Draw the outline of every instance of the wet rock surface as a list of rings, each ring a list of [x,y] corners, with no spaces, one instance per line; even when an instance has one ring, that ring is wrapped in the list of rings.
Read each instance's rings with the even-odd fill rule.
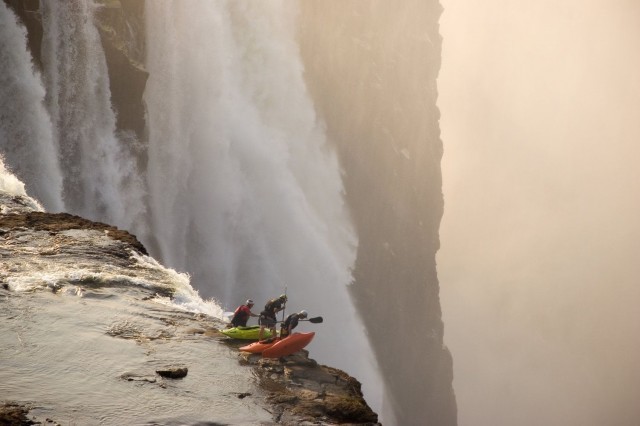
[[[55,214],[40,212],[29,212],[21,214],[0,215],[0,228],[5,233],[9,230],[17,228],[27,228],[36,231],[46,231],[51,234],[74,229],[100,231],[110,238],[125,243],[138,252],[146,255],[147,251],[135,236],[127,232],[106,224],[91,221],[80,217],[65,213],[59,213]]]
[[[13,425],[18,426],[27,425],[31,425],[35,424],[27,417],[28,412],[28,408],[19,404],[11,402],[2,402],[0,405],[0,425]]]
[[[174,379],[177,379],[186,377],[188,373],[188,368],[183,366],[171,366],[156,370],[156,373],[162,377]]]
[[[229,397],[228,405],[238,401],[255,407],[272,420],[266,422],[263,417],[250,424],[269,425],[377,425],[378,418],[365,401],[358,381],[343,371],[318,364],[305,350],[276,360],[238,351],[246,342],[229,339],[218,331],[224,324],[220,319],[205,314],[182,311],[148,301],[159,294],[171,298],[168,284],[161,283],[168,278],[156,271],[144,269],[132,257],[146,251],[135,236],[111,226],[66,214],[54,214],[32,211],[27,199],[0,194],[0,206],[5,214],[0,214],[0,280],[5,297],[18,300],[20,293],[12,294],[20,278],[59,269],[55,284],[49,283],[35,288],[51,288],[56,295],[64,292],[63,287],[77,288],[73,294],[82,299],[115,301],[124,290],[129,296],[129,302],[144,310],[142,317],[114,317],[101,332],[107,336],[132,342],[144,349],[144,360],[138,364],[140,368],[119,372],[113,386],[127,382],[141,392],[179,392],[181,396],[196,392],[190,383],[200,380],[223,380],[216,371],[196,362],[213,353],[209,349],[197,358],[186,359],[197,350],[205,349],[207,345],[228,346],[216,356],[227,358],[232,366],[238,356],[237,369],[245,370],[244,376],[254,377],[255,387],[238,384],[224,390]],[[58,424],[30,406],[41,401],[22,400],[0,403],[0,425]],[[106,268],[116,278],[100,281],[96,278],[74,278],[71,273],[79,268]],[[97,356],[114,343],[106,342],[100,349],[92,345],[86,355]],[[18,330],[19,343],[16,350],[25,351],[26,331]],[[61,413],[50,402],[46,416],[54,418]],[[129,281],[142,275],[145,279],[145,286],[131,285]],[[184,424],[198,424],[187,420]]]
[[[240,364],[252,366],[260,386],[267,392],[266,401],[273,406],[274,419],[277,423],[289,425],[310,424],[337,424],[378,425],[378,416],[368,405],[363,396],[360,382],[343,371],[338,369],[319,364],[309,356],[309,352],[304,349],[294,354],[277,359],[265,358],[258,354],[239,352]]]

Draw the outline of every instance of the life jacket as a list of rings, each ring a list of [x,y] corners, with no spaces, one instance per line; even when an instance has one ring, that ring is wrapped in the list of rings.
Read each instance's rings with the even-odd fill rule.
[[[242,305],[237,308],[231,321],[232,324],[237,327],[240,326],[245,326],[249,318],[250,314],[250,309],[247,305]]]
[[[275,298],[277,299],[273,299],[269,300],[265,306],[264,311],[261,312],[261,315],[274,319],[276,315],[276,311],[280,309],[284,303],[284,301],[279,298]]]
[[[291,330],[292,330],[296,327],[297,327],[299,319],[299,314],[297,313],[293,313],[288,316],[282,324],[281,326],[280,335],[281,338],[287,336],[288,334],[289,327],[291,324]]]

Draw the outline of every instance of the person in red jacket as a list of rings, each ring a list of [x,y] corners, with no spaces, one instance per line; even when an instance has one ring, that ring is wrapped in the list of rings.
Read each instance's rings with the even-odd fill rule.
[[[231,325],[235,327],[246,327],[248,319],[251,317],[258,317],[259,315],[252,313],[251,309],[254,305],[253,300],[249,299],[244,304],[240,306],[235,310],[234,315],[231,320]]]

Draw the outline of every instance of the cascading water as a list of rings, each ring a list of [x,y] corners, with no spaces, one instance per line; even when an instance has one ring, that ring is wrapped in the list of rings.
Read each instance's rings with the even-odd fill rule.
[[[135,229],[143,235],[144,195],[144,186],[139,174],[133,154],[133,142],[129,136],[124,144],[123,135],[117,135],[115,115],[111,107],[111,96],[106,62],[99,34],[94,23],[95,3],[79,0],[60,2],[42,2],[43,34],[42,54],[47,93],[47,105],[54,127],[55,137],[59,146],[59,156],[64,174],[62,195],[68,211],[96,220],[106,221],[127,229]]]
[[[0,78],[0,155],[4,155],[6,160],[23,182],[27,182],[29,193],[42,202],[49,211],[63,211],[63,204],[61,196],[62,176],[58,163],[52,125],[44,105],[45,90],[39,77],[33,69],[31,58],[26,45],[26,32],[23,27],[18,25],[15,15],[9,10],[4,2],[0,2]]]
[[[163,258],[176,266],[193,271],[197,280],[207,276],[208,283],[201,283],[205,293],[214,294],[229,302],[236,295],[235,286],[240,283],[248,289],[262,289],[267,282],[272,285],[254,296],[264,298],[283,291],[285,285],[307,280],[306,275],[294,276],[300,263],[330,265],[338,281],[344,283],[350,281],[349,268],[353,263],[357,241],[350,227],[341,196],[342,187],[335,156],[327,149],[303,83],[290,23],[278,8],[241,2],[185,5],[151,3],[147,13],[149,33],[148,67],[150,74],[146,95],[149,112],[149,182],[155,236],[159,237]],[[212,258],[223,260],[219,265],[209,265]],[[304,253],[310,242],[317,246]]]
[[[147,2],[147,67],[150,74],[145,95],[148,110],[149,148],[148,182],[152,230],[161,258],[173,267],[193,273],[195,286],[207,297],[215,297],[230,308],[248,298],[256,299],[258,306],[286,290],[290,300],[287,310],[307,309],[312,316],[323,315],[325,322],[311,346],[312,356],[325,363],[342,368],[362,380],[369,403],[378,408],[382,385],[362,326],[347,291],[358,242],[345,207],[339,166],[317,118],[302,77],[302,66],[294,35],[294,16],[289,2]]]

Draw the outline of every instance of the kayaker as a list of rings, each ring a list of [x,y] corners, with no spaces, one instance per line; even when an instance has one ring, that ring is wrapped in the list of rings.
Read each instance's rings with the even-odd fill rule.
[[[298,313],[294,313],[289,315],[286,319],[281,325],[280,332],[280,338],[283,338],[289,336],[294,328],[298,326],[298,320],[307,318],[307,313],[304,309]]]
[[[245,304],[241,305],[235,310],[234,315],[231,320],[231,325],[234,327],[246,327],[248,319],[251,317],[258,317],[259,315],[252,313],[251,309],[254,305],[254,300],[248,299]]]
[[[272,330],[272,335],[275,336],[276,334],[276,325],[277,321],[276,316],[277,312],[283,310],[286,304],[287,296],[284,294],[277,297],[279,298],[269,300],[265,305],[264,310],[260,313],[259,322],[260,325],[259,340],[263,340],[262,339],[264,328],[268,328]]]

